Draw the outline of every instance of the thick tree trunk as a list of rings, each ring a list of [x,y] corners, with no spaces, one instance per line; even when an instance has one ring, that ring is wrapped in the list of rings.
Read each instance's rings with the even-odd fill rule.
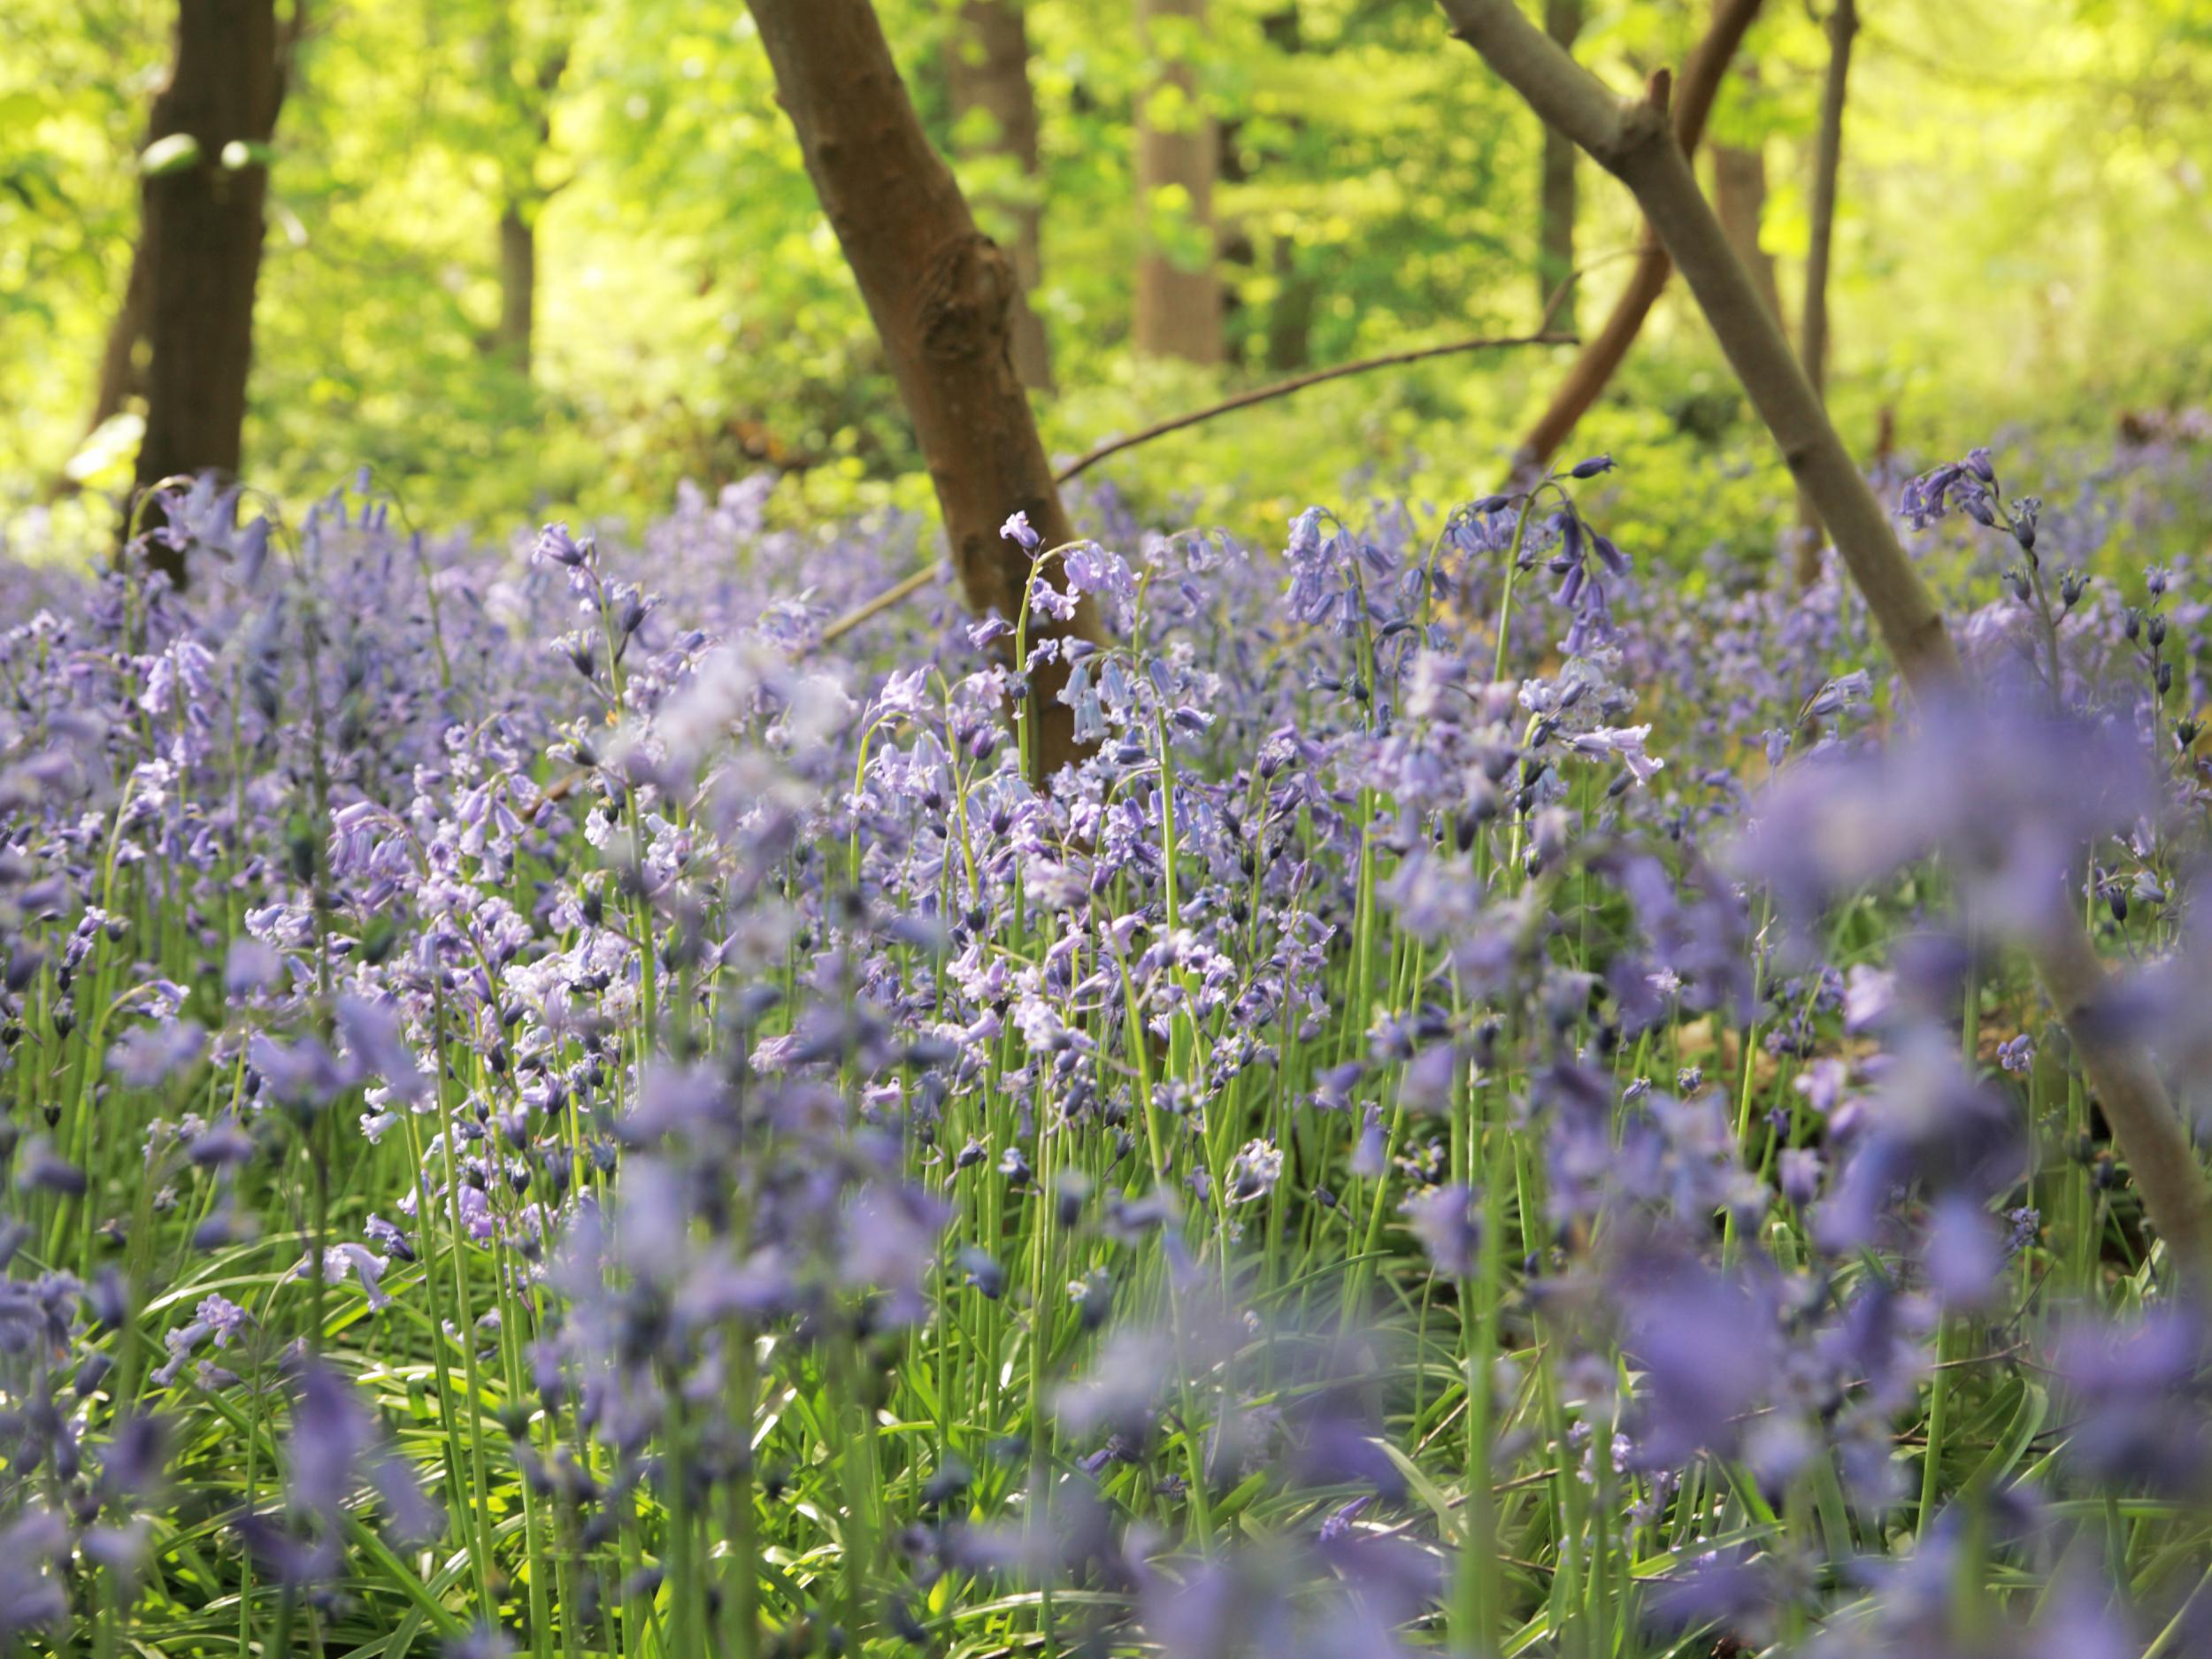
[[[1022,511],[1048,548],[1074,539],[1025,392],[1010,359],[1010,313],[1018,282],[1009,257],[979,231],[949,167],[927,142],[869,0],[749,0],[810,175],[867,305],[933,479],[963,590],[972,610],[1018,616],[1030,568],[1025,555],[999,533],[1009,513]],[[1074,756],[1071,714],[1055,696],[1062,677],[1045,672],[1032,698],[1045,775]],[[1074,626],[1091,633],[1087,605]]]
[[[1134,305],[1134,343],[1139,353],[1215,365],[1224,357],[1221,296],[1214,255],[1213,192],[1217,151],[1217,131],[1201,100],[1190,49],[1204,27],[1204,0],[1136,0],[1140,48],[1154,60],[1154,73],[1138,109],[1136,169],[1141,240]]]
[[[1816,396],[1824,399],[1830,330],[1827,302],[1850,58],[1858,22],[1855,0],[1836,0],[1825,26],[1830,50],[1816,140],[1810,204],[1809,239],[1802,300],[1800,357]],[[1821,524],[1810,501],[1801,490],[1799,541],[1795,575],[1801,588],[1817,580],[1821,567]]]
[[[1892,520],[1847,450],[1790,346],[1702,196],[1668,119],[1663,73],[1646,99],[1624,104],[1525,20],[1513,0],[1440,0],[1456,33],[1549,122],[1560,127],[1632,190],[1692,288],[1732,365],[1798,481],[1811,497],[1887,649],[1917,695],[1938,698],[1953,694],[1963,673],[1940,613],[1898,541]],[[2046,992],[2073,1041],[2096,1102],[2113,1129],[2149,1220],[2165,1243],[2174,1271],[2200,1289],[2212,1274],[2212,1187],[2158,1071],[2138,1043],[2117,1034],[2107,1015],[2108,979],[2085,929],[2070,911],[2064,924],[2032,950]]]
[[[1004,199],[979,198],[977,207],[1010,229],[1006,243],[1018,285],[1010,323],[1012,360],[1023,384],[1035,391],[1052,389],[1048,334],[1031,299],[1042,279],[1041,204],[1036,193],[1040,179],[1040,128],[1029,73],[1029,53],[1022,0],[963,0],[948,57],[948,86],[956,121],[978,113],[988,117],[992,129],[983,152],[1005,157],[1017,165],[1028,188]]]
[[[1672,266],[1663,244],[1647,225],[1630,280],[1596,336],[1590,337],[1545,410],[1525,434],[1516,459],[1517,473],[1540,470],[1554,455],[1602,392],[1624,357],[1668,280]],[[1717,0],[1713,19],[1685,65],[1673,110],[1672,130],[1685,156],[1695,151],[1724,74],[1758,12],[1761,0]]]
[[[284,85],[274,0],[180,0],[173,71],[154,102],[150,141],[188,135],[197,146],[191,164],[149,172],[142,187],[142,257],[150,273],[145,330],[150,350],[146,373],[147,425],[137,461],[136,480],[142,489],[165,478],[209,470],[234,476],[239,469],[252,337],[252,311],[263,244],[266,169],[263,150],[273,134]],[[184,579],[182,552],[152,542],[148,558],[180,584]]]
[[[535,226],[518,204],[511,201],[503,211],[498,232],[501,310],[495,342],[495,349],[523,376],[527,379],[532,370],[536,258]]]
[[[1762,246],[1762,229],[1768,193],[1763,149],[1758,146],[1715,145],[1710,146],[1714,178],[1713,207],[1732,249],[1771,315],[1787,332],[1773,257]]]
[[[1548,306],[1562,284],[1569,282],[1575,272],[1577,198],[1577,149],[1571,142],[1547,124],[1543,131],[1540,199],[1540,255],[1537,273],[1539,308]],[[1571,50],[1582,27],[1582,0],[1546,0],[1544,13],[1547,34],[1564,50]],[[1571,288],[1553,317],[1556,326],[1564,332],[1575,331],[1576,297]]]

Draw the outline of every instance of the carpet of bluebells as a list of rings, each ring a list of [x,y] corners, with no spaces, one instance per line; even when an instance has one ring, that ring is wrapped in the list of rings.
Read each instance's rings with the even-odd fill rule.
[[[2008,454],[1879,480],[1985,689],[1975,703],[1911,708],[1847,588],[1784,591],[1769,550],[1616,545],[1633,480],[1594,457],[1512,497],[1304,511],[1274,547],[1141,532],[1109,497],[1083,505],[1091,542],[1039,548],[1025,614],[978,620],[925,597],[822,642],[828,624],[933,554],[919,524],[770,530],[761,484],[692,495],[638,536],[439,537],[365,479],[302,511],[206,486],[173,494],[162,518],[193,579],[0,567],[0,1649],[65,1655],[1162,1655],[1167,1659],[1783,1655],[2154,1659],[2212,1653],[2212,1381],[2206,1333],[2018,949],[2070,907],[2116,969],[2103,1018],[2152,1048],[2188,1110],[2212,1105],[2212,910],[2192,910],[2207,848],[2208,561],[2192,527],[2212,470],[2185,435],[2050,470],[2047,502],[2016,493]],[[1018,665],[1057,656],[1085,760],[1038,791]],[[1112,644],[1063,645],[1044,626],[1093,595]]]

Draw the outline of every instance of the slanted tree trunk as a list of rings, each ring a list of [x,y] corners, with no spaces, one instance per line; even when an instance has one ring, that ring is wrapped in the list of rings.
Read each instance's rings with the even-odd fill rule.
[[[1012,362],[1025,387],[1048,392],[1052,385],[1048,335],[1032,301],[1042,274],[1040,127],[1031,81],[1023,0],[963,0],[948,55],[948,85],[956,121],[965,125],[972,116],[988,117],[990,130],[979,150],[1008,158],[1019,172],[1025,188],[1002,196],[979,197],[976,204],[987,218],[1008,227],[1007,246],[1018,284],[1010,323]]]
[[[124,295],[110,329],[103,355],[94,403],[86,429],[88,435],[120,412],[131,397],[143,395],[145,377],[139,357],[139,347],[144,339],[150,277],[145,245],[142,237],[134,250]]]
[[[1768,193],[1763,149],[1758,145],[1739,146],[1715,144],[1710,147],[1714,182],[1712,205],[1732,249],[1771,316],[1786,330],[1774,260],[1761,243],[1762,229]]]
[[[1030,568],[1027,557],[999,532],[1009,514],[1021,510],[1048,548],[1074,539],[1027,398],[1011,362],[1010,312],[1018,281],[1008,256],[979,231],[948,165],[928,144],[869,0],[749,0],[811,180],[870,311],[936,489],[962,589],[972,611],[1018,616]],[[1030,696],[1046,776],[1074,756],[1071,712],[1056,700],[1063,677],[1048,666]],[[1094,627],[1087,605],[1072,626],[1087,636]]]
[[[1828,291],[1850,58],[1858,19],[1855,0],[1835,0],[1825,27],[1830,52],[1824,86],[1811,192],[1809,236],[1801,311],[1800,357],[1816,396],[1824,400],[1829,340]],[[1810,586],[1820,575],[1822,527],[1809,498],[1800,491],[1800,532],[1795,575],[1801,587]]]
[[[210,470],[234,476],[239,470],[251,349],[253,304],[263,245],[267,146],[273,132],[286,79],[274,0],[180,0],[173,70],[154,101],[150,142],[188,136],[197,148],[188,163],[149,170],[142,187],[142,258],[147,267],[147,425],[135,466],[141,489],[173,476]],[[180,585],[185,577],[182,552],[150,542],[149,560]]]
[[[1548,463],[1602,392],[1625,357],[1673,269],[1665,247],[1647,224],[1629,281],[1597,334],[1589,338],[1542,413],[1525,434],[1516,458],[1516,472],[1532,472]],[[1724,73],[1757,13],[1762,0],[1717,0],[1712,21],[1685,65],[1671,121],[1677,142],[1686,157],[1695,150]]]
[[[105,339],[91,408],[84,430],[87,439],[123,411],[129,400],[144,395],[144,376],[140,350],[144,339],[149,273],[143,237],[134,244],[126,287]],[[81,486],[64,470],[49,482],[49,498],[58,499],[75,493]]]
[[[1199,93],[1192,51],[1204,27],[1204,0],[1135,0],[1140,47],[1153,62],[1153,72],[1138,109],[1136,169],[1141,242],[1134,300],[1134,344],[1139,353],[1215,365],[1223,357],[1221,290],[1215,265],[1213,189],[1217,154],[1217,134]]]
[[[1569,282],[1575,271],[1577,198],[1576,146],[1548,124],[1543,130],[1540,199],[1540,251],[1537,275],[1539,308],[1548,305],[1562,284]],[[1546,0],[1544,11],[1546,32],[1564,50],[1571,50],[1583,25],[1582,0]],[[1556,326],[1568,333],[1575,330],[1576,298],[1570,288],[1554,316]]]
[[[1663,72],[1643,100],[1624,104],[1523,19],[1514,0],[1440,0],[1456,33],[1549,122],[1561,128],[1632,190],[1698,300],[1730,363],[1798,481],[1811,497],[1888,650],[1917,695],[1940,698],[1956,688],[1963,671],[1934,602],[1898,541],[1893,522],[1841,442],[1791,347],[1702,196],[1668,119]],[[2110,1018],[2108,979],[2085,930],[2070,910],[2062,925],[2031,948],[2041,981],[2082,1060],[2085,1074],[2125,1157],[2148,1219],[2165,1243],[2175,1271],[2200,1290],[2212,1273],[2212,1187],[2158,1071],[2140,1045]]]

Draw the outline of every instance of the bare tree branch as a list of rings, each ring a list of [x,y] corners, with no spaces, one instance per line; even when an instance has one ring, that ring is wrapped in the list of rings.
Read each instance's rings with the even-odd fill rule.
[[[1286,396],[1317,384],[1375,370],[1477,350],[1532,345],[1576,344],[1577,337],[1571,334],[1541,332],[1509,337],[1478,337],[1391,353],[1315,371],[1240,393],[1219,403],[1179,415],[1102,443],[1059,469],[1055,481],[1065,483],[1111,456],[1135,446],[1252,405]],[[1555,293],[1554,306],[1563,300],[1570,288],[1563,282]]]
[[[1572,274],[1555,289],[1535,334],[1511,337],[1479,337],[1387,354],[1303,374],[1248,391],[1223,402],[1185,413],[1102,444],[1057,470],[1055,484],[1064,484],[1109,457],[1156,438],[1257,403],[1285,396],[1320,382],[1392,366],[1479,349],[1525,345],[1577,343],[1574,334],[1546,332],[1545,327],[1571,289]],[[826,645],[928,586],[939,577],[941,566],[933,562],[826,625],[817,642]]]
[[[1801,329],[1801,359],[1816,396],[1824,394],[1829,328],[1827,298],[1850,59],[1858,21],[1855,0],[1836,0],[1824,27],[1831,53],[1824,77],[1815,158],[1808,253]]]
[[[1548,404],[1524,438],[1517,458],[1521,471],[1540,467],[1555,454],[1605,388],[1624,359],[1671,275],[1671,263],[1660,240],[1647,227],[1630,280],[1598,333],[1590,338]],[[1719,0],[1711,24],[1685,65],[1673,121],[1675,134],[1685,155],[1694,152],[1726,68],[1758,12],[1761,0]]]
[[[1810,231],[1802,301],[1800,357],[1816,396],[1824,397],[1829,333],[1828,291],[1850,58],[1858,23],[1855,0],[1836,0],[1825,26],[1831,54],[1824,77],[1809,211]],[[1801,495],[1801,531],[1795,573],[1801,586],[1810,586],[1819,575],[1821,525],[1810,502]]]
[[[1621,103],[1524,18],[1512,0],[1440,0],[1456,35],[1469,44],[1548,121],[1567,134],[1632,190],[1701,304],[1734,370],[1802,488],[1820,515],[1891,652],[1917,695],[1938,699],[1959,687],[1963,672],[1939,613],[1899,543],[1889,518],[1831,425],[1806,373],[1729,244],[1668,121],[1663,73],[1641,100]],[[2081,1057],[2088,1080],[2128,1162],[2146,1211],[2179,1273],[2198,1279],[2212,1269],[2212,1194],[2183,1124],[2147,1056],[2098,1017],[2108,992],[2105,972],[2084,928],[2070,910],[2068,923],[2032,949],[2042,982]]]
[[[826,625],[818,637],[818,643],[826,646],[938,580],[944,566],[933,561]]]

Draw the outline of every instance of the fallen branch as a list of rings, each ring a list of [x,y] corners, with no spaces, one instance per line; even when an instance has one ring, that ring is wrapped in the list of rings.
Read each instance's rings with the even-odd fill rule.
[[[1141,444],[1252,405],[1286,396],[1317,384],[1375,370],[1481,349],[1534,345],[1578,344],[1578,338],[1572,334],[1540,331],[1532,334],[1506,337],[1478,337],[1391,353],[1318,370],[1240,393],[1219,403],[1177,416],[1103,443],[1057,470],[1055,482],[1066,483],[1108,457]],[[1555,310],[1568,290],[1563,282],[1549,309]]]
[[[1885,643],[1917,696],[1937,699],[1957,689],[1964,674],[1939,611],[1900,545],[1889,518],[1839,437],[1796,357],[1729,245],[1668,119],[1668,77],[1655,75],[1644,98],[1623,104],[1522,16],[1513,0],[1439,0],[1455,33],[1550,124],[1574,140],[1631,189],[1699,302],[1729,361],[1866,601]],[[2105,971],[2078,918],[2069,909],[2065,924],[2031,948],[2039,977],[2083,1063],[2084,1071],[2127,1161],[2148,1218],[2163,1240],[2177,1271],[2188,1279],[2212,1277],[2212,1194],[2185,1127],[2147,1055],[2097,1017],[2108,990]]]
[[[1552,457],[1609,383],[1666,284],[1673,266],[1664,246],[1647,222],[1634,271],[1599,332],[1589,339],[1547,407],[1526,434],[1517,455],[1517,472],[1533,472]],[[1720,0],[1710,25],[1686,63],[1674,108],[1672,130],[1684,155],[1694,153],[1725,71],[1758,12],[1761,0]]]

